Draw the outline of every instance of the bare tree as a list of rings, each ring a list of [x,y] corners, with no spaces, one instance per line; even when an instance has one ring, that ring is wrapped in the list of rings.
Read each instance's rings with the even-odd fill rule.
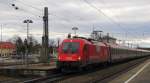
[[[49,46],[55,46],[55,41],[52,39],[50,39],[49,42]]]
[[[37,40],[33,37],[35,36],[30,35],[32,36],[29,36],[28,45],[27,43],[28,47],[29,53],[37,53],[40,49],[40,44],[38,44]],[[38,48],[35,48],[36,47]]]
[[[19,36],[18,35],[14,35],[13,37],[7,40],[7,41],[11,42],[15,44],[17,39],[19,38]],[[20,37],[20,38],[21,38],[22,37]]]

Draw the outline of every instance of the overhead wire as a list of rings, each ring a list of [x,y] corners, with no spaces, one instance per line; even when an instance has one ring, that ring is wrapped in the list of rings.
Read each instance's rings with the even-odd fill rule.
[[[47,0],[43,0],[46,4],[50,2]]]
[[[29,7],[38,11],[39,14],[40,11],[40,14],[42,10],[38,8],[28,4],[24,3],[19,0],[16,0],[12,2],[15,3],[17,2],[25,6]],[[24,9],[19,7],[19,9],[25,12],[26,14],[28,12],[29,13],[37,18],[37,17],[40,18],[41,18],[41,15],[37,14],[38,13],[34,13],[30,11],[28,11]]]
[[[116,19],[114,20],[113,21],[117,22],[115,23],[121,25],[119,26],[123,28],[123,26],[119,23],[116,21]],[[104,4],[106,4],[104,0],[102,0],[100,1]],[[116,18],[117,18],[118,21],[118,19],[115,15],[114,17]],[[109,11],[113,12],[110,10],[109,10]]]
[[[103,11],[92,4],[86,0],[82,0],[91,7],[95,9],[101,14],[106,17],[113,23],[115,24],[120,28],[124,29],[126,32],[127,33],[129,33],[129,31],[124,28],[121,24],[117,22],[109,16],[103,12]]]
[[[35,10],[38,10],[39,12],[42,12],[42,10],[33,6],[28,4],[26,4],[20,1],[16,1],[26,6],[32,7],[31,8],[35,9]],[[48,15],[55,16],[56,17],[62,18],[64,20],[70,23],[71,20],[64,19],[63,17],[57,15],[55,15],[51,13],[48,13]],[[34,13],[30,12],[31,14],[33,14],[34,16],[39,16],[40,18],[42,18],[42,16],[39,16],[40,15],[34,14]],[[48,2],[47,0],[43,0]],[[23,9],[23,11],[27,11]],[[29,11],[28,11],[29,12]]]
[[[140,33],[134,31],[135,33],[133,33],[133,30],[131,34],[134,34],[132,36],[134,35],[134,37],[138,39],[138,37],[137,36]],[[101,0],[101,1],[103,4],[106,4],[104,0]],[[129,32],[128,33],[130,34]],[[117,19],[117,20],[119,20]],[[111,12],[112,12],[112,11]],[[116,17],[115,17],[116,18]],[[135,33],[136,33],[136,34]],[[140,38],[141,39],[141,38]]]
[[[101,14],[106,17],[113,23],[117,25],[119,27],[121,27],[121,25],[114,20],[106,14],[100,9],[99,9],[95,6],[90,3],[86,0],[82,0],[89,5],[91,7],[95,9]]]
[[[17,2],[29,7],[30,7],[34,9],[39,11],[40,13],[42,10],[29,4],[24,3],[19,0]]]
[[[52,13],[47,13],[52,16],[57,17],[67,22],[67,24],[71,25],[72,27],[73,25],[73,23],[72,25],[71,20],[63,18],[62,16],[59,16]],[[24,3],[19,0],[16,0],[17,2],[25,6],[30,7],[38,11],[39,12],[43,11],[42,10],[38,8],[28,4]],[[24,12],[27,13],[27,12],[35,16],[40,16],[38,17],[42,18],[42,16],[37,15],[37,12],[36,14],[32,12],[28,11],[24,9],[18,8],[20,9]],[[49,1],[45,0],[44,1],[48,3],[48,2]]]
[[[117,22],[109,16],[102,11],[102,10],[98,8],[94,5],[90,3],[86,0],[82,0],[91,7],[95,9],[101,14],[106,17],[113,23],[117,25],[119,27],[124,29],[125,31],[125,40],[127,40],[127,32],[128,32],[125,28],[121,26],[121,24]]]
[[[18,22],[22,22],[23,23],[24,17],[18,16],[13,14],[12,12],[9,13],[14,16],[17,17],[17,19],[19,19],[19,20],[16,20],[16,22],[18,21]],[[22,28],[25,29],[25,26],[22,25],[16,25],[16,23],[11,23],[11,22],[7,23],[9,25],[17,26]],[[28,12],[29,15],[29,12],[21,8],[19,8],[20,9],[20,11],[22,11],[26,13]],[[32,14],[33,16],[37,16],[37,15],[31,12],[30,12],[30,14]],[[19,30],[19,32],[22,32],[23,33],[24,31]],[[14,2],[9,3],[10,4]],[[15,9],[14,9],[15,10]],[[24,27],[24,28],[23,27]],[[18,29],[17,29],[18,30]]]
[[[30,7],[40,12],[40,14],[43,10],[33,6],[29,4],[24,3],[19,0],[16,2],[18,2],[24,5],[25,6]],[[48,15],[57,16],[51,13],[48,13]],[[37,15],[33,13],[31,12],[33,14],[37,16]],[[39,15],[38,15],[39,17],[43,17]],[[49,1],[45,0],[43,1],[47,1],[47,2]]]

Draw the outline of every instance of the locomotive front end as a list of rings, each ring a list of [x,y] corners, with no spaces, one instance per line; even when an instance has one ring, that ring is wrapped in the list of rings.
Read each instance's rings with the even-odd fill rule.
[[[81,53],[80,49],[81,51],[81,46],[80,42],[73,40],[68,40],[67,42],[67,40],[63,42],[59,49],[58,57],[57,68],[61,68],[59,69],[66,68],[79,68],[81,64],[81,59],[82,59],[81,57]]]

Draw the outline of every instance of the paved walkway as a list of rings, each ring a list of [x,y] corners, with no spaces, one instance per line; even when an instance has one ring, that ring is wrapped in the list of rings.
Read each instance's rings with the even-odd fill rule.
[[[55,69],[56,68],[56,64],[54,63],[48,64],[44,64],[40,63],[38,64],[34,64],[24,65],[20,65],[6,66],[2,66],[1,65],[0,70],[4,69],[2,70],[7,69],[20,69],[33,70],[46,70]]]
[[[121,75],[109,82],[110,83],[150,83],[150,59],[146,61],[137,67]]]

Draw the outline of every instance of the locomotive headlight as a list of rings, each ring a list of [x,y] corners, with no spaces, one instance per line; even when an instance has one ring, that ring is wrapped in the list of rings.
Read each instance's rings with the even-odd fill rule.
[[[58,60],[62,59],[60,58],[62,57],[58,56]]]
[[[78,60],[81,60],[81,57],[79,55]]]

